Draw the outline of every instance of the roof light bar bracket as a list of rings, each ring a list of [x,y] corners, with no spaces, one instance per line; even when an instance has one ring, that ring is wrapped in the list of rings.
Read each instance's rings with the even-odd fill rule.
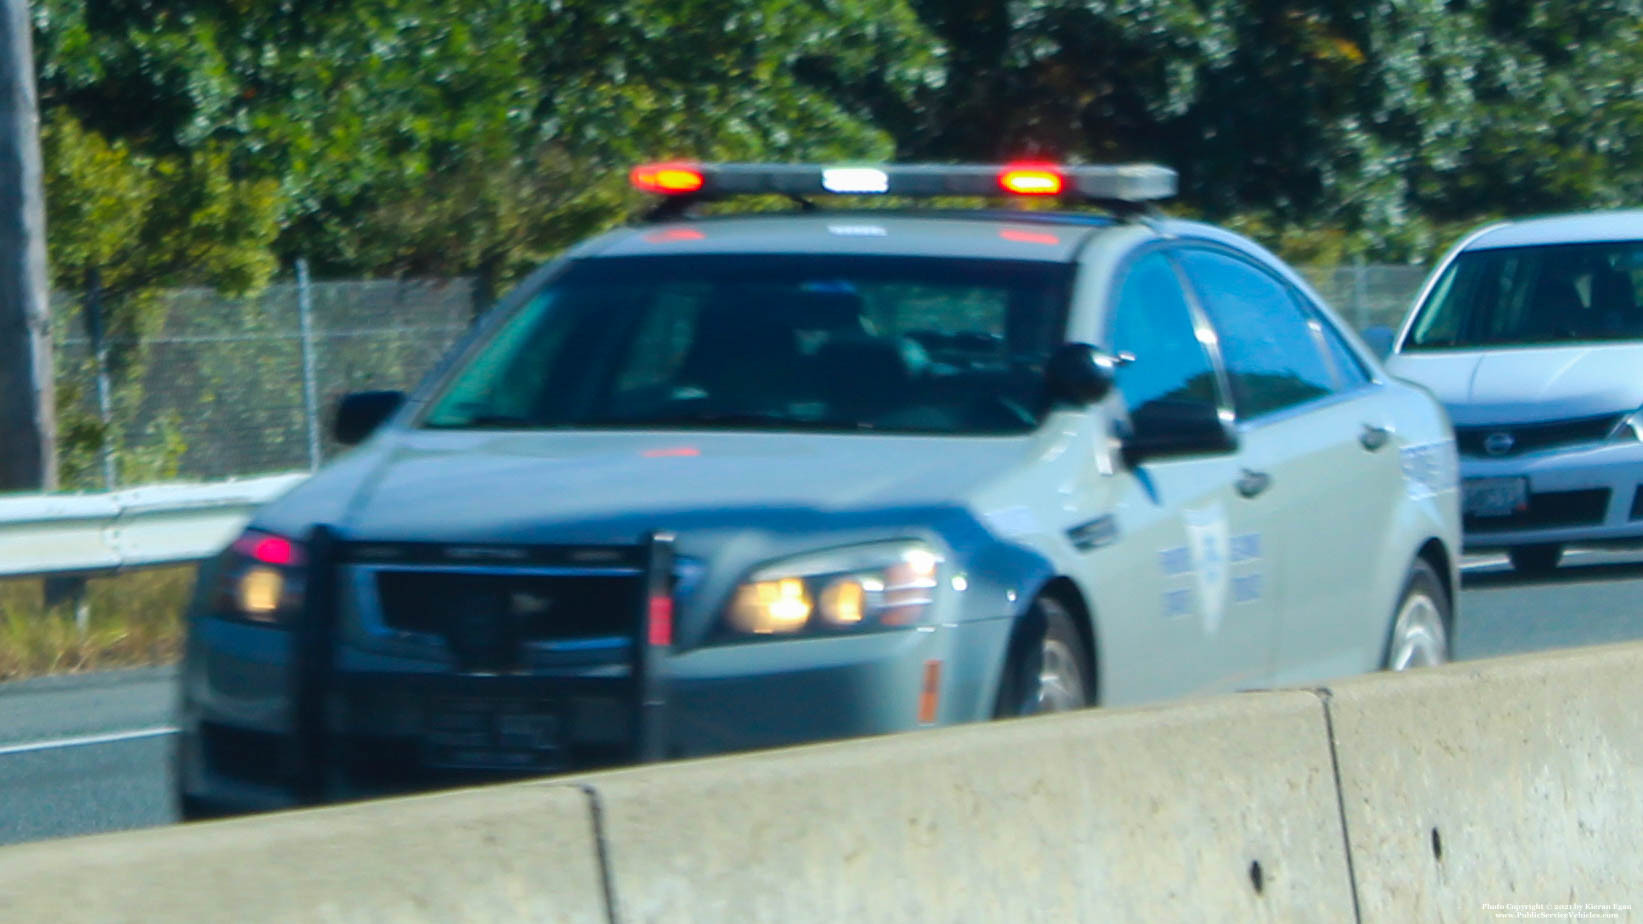
[[[641,215],[640,221],[645,224],[670,222],[688,217],[691,209],[700,204],[719,198],[698,193],[663,196]]]
[[[1159,211],[1154,203],[1147,201],[1136,201],[1124,199],[1097,197],[1075,199],[1075,201],[1094,206],[1110,213],[1115,217],[1127,220],[1159,215]]]

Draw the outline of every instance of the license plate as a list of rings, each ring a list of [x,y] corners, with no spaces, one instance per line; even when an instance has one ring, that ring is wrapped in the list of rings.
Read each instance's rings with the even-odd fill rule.
[[[1464,513],[1479,517],[1498,517],[1507,516],[1527,509],[1528,499],[1527,479],[1519,477],[1507,478],[1486,478],[1468,479],[1463,482],[1464,502]]]
[[[563,722],[559,713],[547,704],[523,700],[451,699],[431,703],[425,737],[426,760],[433,766],[455,768],[508,770],[550,769],[562,763],[561,751]]]

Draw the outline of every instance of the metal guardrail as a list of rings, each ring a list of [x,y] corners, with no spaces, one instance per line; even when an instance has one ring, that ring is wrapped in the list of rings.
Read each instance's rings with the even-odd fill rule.
[[[0,496],[0,577],[73,576],[131,568],[191,562],[207,558],[223,548],[244,525],[256,508],[286,492],[308,476],[305,472],[217,483],[149,485],[102,494],[71,495],[61,494]]]

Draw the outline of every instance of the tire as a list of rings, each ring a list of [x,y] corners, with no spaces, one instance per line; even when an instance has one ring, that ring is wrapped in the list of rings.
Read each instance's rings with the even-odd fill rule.
[[[1452,607],[1437,572],[1423,559],[1417,559],[1412,566],[1393,614],[1384,663],[1385,670],[1398,671],[1447,663],[1450,658],[1450,638],[1452,623]]]
[[[1521,574],[1546,574],[1555,570],[1559,563],[1564,550],[1562,544],[1539,544],[1512,547],[1508,551],[1508,556],[1514,569]]]
[[[1052,598],[1039,597],[1018,624],[1012,639],[995,706],[995,717],[1013,717],[1086,708],[1094,703],[1093,663],[1082,635],[1066,608]]]

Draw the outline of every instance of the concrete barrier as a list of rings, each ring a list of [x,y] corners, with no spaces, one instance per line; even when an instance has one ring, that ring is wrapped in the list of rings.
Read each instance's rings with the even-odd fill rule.
[[[0,851],[0,920],[20,922],[258,922],[470,921],[607,922],[599,856],[585,792],[546,784],[519,785],[226,821],[21,845]]]
[[[1162,708],[1087,713],[947,730],[589,777],[600,811],[620,921],[1286,921],[1350,915],[1350,883],[1321,702],[1308,691],[1217,698]]]
[[[0,919],[26,921],[738,921],[1473,921],[1519,910],[1550,917],[1566,906],[1636,906],[1643,877],[1643,645],[1629,644],[1348,680],[1321,691],[1281,691],[949,729],[226,822],[0,848]]]
[[[1367,677],[1334,684],[1328,699],[1340,767],[1340,787],[1362,922],[1475,921],[1494,917],[1489,905],[1643,905],[1643,646],[1630,644],[1467,663],[1397,678]],[[1619,914],[1621,921],[1635,918],[1636,910]]]

